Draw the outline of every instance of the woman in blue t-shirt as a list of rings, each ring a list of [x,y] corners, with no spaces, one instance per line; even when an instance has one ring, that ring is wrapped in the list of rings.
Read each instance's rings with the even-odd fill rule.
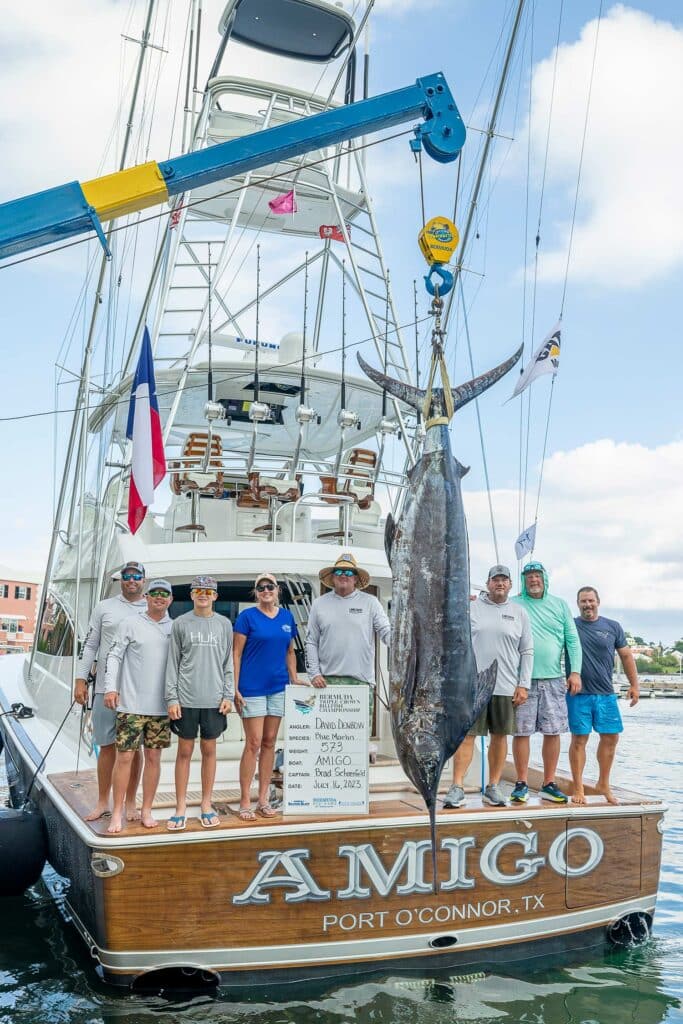
[[[246,821],[255,819],[256,814],[268,818],[278,814],[269,803],[269,789],[273,768],[275,744],[281,718],[284,714],[284,691],[288,682],[298,683],[294,642],[297,631],[292,613],[278,605],[279,590],[276,577],[269,573],[260,573],[255,582],[256,605],[239,613],[234,625],[233,649],[235,688],[235,706],[244,721],[245,745],[240,764],[240,818]],[[255,773],[258,761],[259,790],[256,811],[252,811],[250,792]]]

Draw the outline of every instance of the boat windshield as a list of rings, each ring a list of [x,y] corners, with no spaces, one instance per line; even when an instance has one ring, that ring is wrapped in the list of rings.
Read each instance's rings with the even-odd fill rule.
[[[322,0],[230,0],[225,9],[219,25],[220,34],[224,34],[234,16],[230,35],[235,41],[278,55],[306,61],[328,62],[338,57],[350,44],[353,37],[353,21],[345,11]]]

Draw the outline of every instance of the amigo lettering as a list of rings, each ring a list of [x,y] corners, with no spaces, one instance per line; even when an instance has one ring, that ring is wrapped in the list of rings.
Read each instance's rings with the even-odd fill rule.
[[[590,828],[576,827],[561,831],[550,845],[547,856],[538,852],[538,832],[504,832],[489,840],[478,853],[479,870],[484,878],[498,886],[514,886],[533,880],[542,868],[547,868],[563,877],[577,878],[592,872],[602,860],[605,845],[599,835]],[[367,899],[372,896],[409,895],[431,892],[431,883],[425,879],[425,867],[429,860],[430,840],[405,841],[391,865],[387,865],[371,843],[340,845],[337,856],[346,861],[346,884],[333,895],[339,899]],[[232,902],[237,905],[262,905],[270,903],[272,889],[284,890],[285,903],[332,900],[332,892],[321,887],[315,879],[308,848],[281,851],[261,851],[257,857],[260,866],[252,880],[242,893],[233,896]],[[440,849],[449,855],[448,877],[440,881],[439,892],[476,889],[476,884],[469,871],[477,855],[477,837],[442,838]],[[481,904],[469,903],[470,911],[448,906],[448,912],[486,916],[510,912],[510,900],[488,900]],[[583,863],[569,867],[567,857],[569,845],[578,837],[588,844],[588,854]],[[500,865],[503,851],[517,853],[511,867],[504,871]],[[427,923],[414,916],[418,911],[406,909],[398,913],[412,914],[410,923]],[[424,908],[424,914],[446,914],[439,908]],[[341,930],[343,915],[336,920]],[[434,923],[443,923],[439,917],[433,916]],[[369,915],[345,915],[351,918]]]

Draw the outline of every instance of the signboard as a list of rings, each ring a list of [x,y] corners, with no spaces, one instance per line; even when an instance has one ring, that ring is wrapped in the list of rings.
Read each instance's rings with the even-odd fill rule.
[[[285,735],[284,814],[368,814],[368,757],[369,723],[368,687],[358,685],[335,685],[322,689],[292,685],[285,689]]]

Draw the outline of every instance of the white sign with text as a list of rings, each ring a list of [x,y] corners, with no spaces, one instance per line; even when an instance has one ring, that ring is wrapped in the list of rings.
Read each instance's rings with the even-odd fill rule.
[[[368,814],[368,761],[369,725],[368,688],[362,685],[335,685],[320,689],[291,685],[285,689],[285,759],[284,814]]]

